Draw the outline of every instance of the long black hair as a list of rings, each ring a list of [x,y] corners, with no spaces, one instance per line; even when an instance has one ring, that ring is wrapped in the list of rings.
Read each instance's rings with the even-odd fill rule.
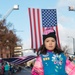
[[[44,44],[40,46],[37,52],[37,55],[44,54],[48,53],[47,52],[47,48],[46,50],[45,44]],[[58,47],[57,43],[56,46],[54,50],[53,50],[55,54],[58,53],[58,54],[63,53],[62,49]]]

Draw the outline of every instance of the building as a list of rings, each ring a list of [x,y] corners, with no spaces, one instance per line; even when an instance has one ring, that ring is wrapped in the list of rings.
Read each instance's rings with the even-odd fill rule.
[[[10,58],[10,57],[14,57],[15,55],[19,55],[20,54],[20,55],[22,54],[20,50],[21,50],[21,48],[18,48],[18,47],[21,47],[21,46],[18,46],[18,44],[20,42],[21,42],[20,39],[17,37],[16,34],[13,32],[13,30],[10,30],[6,27],[6,22],[5,21],[0,21],[0,58]],[[15,49],[17,47],[17,49]],[[16,52],[14,53],[14,52]],[[17,43],[18,42],[18,43]],[[18,47],[17,46],[18,46]],[[16,51],[15,51],[16,50]],[[15,54],[15,55],[14,54]]]
[[[23,56],[22,50],[22,46],[18,46],[14,48],[14,55],[15,57],[19,56]]]

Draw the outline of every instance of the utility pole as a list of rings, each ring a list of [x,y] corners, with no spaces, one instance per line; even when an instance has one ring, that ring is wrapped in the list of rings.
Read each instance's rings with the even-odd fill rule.
[[[74,56],[75,54],[75,38],[71,37],[73,40],[73,46]],[[69,11],[75,11],[75,6],[69,6]]]
[[[73,50],[75,56],[75,38],[74,38],[70,36],[68,36],[68,38],[72,38],[73,42]]]

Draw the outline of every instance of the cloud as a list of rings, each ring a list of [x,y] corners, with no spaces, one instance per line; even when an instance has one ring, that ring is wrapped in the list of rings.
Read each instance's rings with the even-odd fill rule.
[[[75,30],[74,28],[75,26],[75,19],[72,17],[68,17],[61,15],[63,16],[59,16],[58,20],[59,24],[58,22],[59,30],[59,31],[63,32],[61,33],[67,36],[71,36],[75,38],[75,32],[74,34]]]
[[[58,22],[58,27],[59,35],[60,43],[63,47],[67,45],[71,50],[70,51],[73,55],[73,39],[75,36],[74,34],[75,30],[69,29],[65,27],[59,23]],[[69,35],[69,39],[68,37]],[[72,39],[72,37],[73,37],[73,38]]]
[[[74,23],[75,22],[74,18],[70,17],[68,17],[61,15],[63,16],[59,17],[59,22],[64,23],[69,23],[67,22]]]
[[[61,8],[59,7],[71,6],[75,6],[75,0],[59,0],[57,6],[57,7]]]

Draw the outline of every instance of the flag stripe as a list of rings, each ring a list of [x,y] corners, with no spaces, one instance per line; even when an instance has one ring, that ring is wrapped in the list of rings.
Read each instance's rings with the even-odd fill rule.
[[[40,11],[41,10],[37,9],[37,14],[38,26],[39,37],[40,45],[42,45],[42,41],[41,30],[40,25],[41,27],[40,22]]]
[[[34,29],[34,33],[35,37],[36,47],[35,46],[36,50],[38,46],[37,41],[37,37],[36,26],[36,19],[35,21],[36,18],[35,11],[34,7],[32,11],[33,11],[33,17]]]
[[[56,33],[58,45],[60,47],[59,35],[58,32],[58,26],[56,26]]]
[[[28,18],[32,18],[30,20],[30,24],[31,34],[32,38],[31,36],[31,42],[32,48],[38,50],[38,49],[42,44],[42,27],[40,19],[41,20],[40,14],[41,16],[40,11],[39,9],[29,8],[29,12],[28,10],[29,14],[30,17]],[[32,21],[32,22],[31,23],[31,21]]]
[[[33,38],[32,27],[32,22],[31,15],[31,11],[29,7],[28,9],[30,22],[30,26],[31,36],[31,48],[33,48]]]

